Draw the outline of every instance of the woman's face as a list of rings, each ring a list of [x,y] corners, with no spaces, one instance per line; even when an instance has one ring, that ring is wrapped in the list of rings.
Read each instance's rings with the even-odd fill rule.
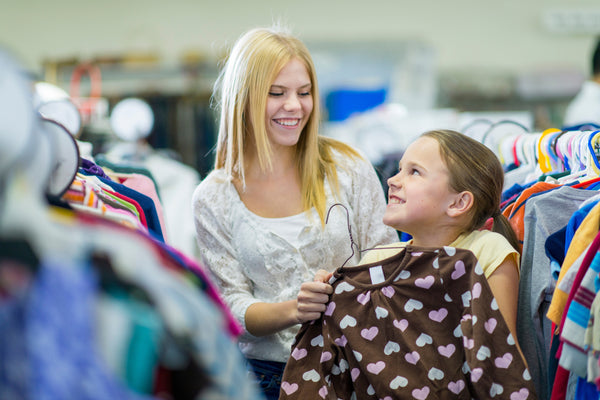
[[[276,77],[269,90],[266,106],[266,128],[269,139],[274,146],[295,146],[313,110],[312,83],[306,68],[300,60],[296,58],[286,64]]]

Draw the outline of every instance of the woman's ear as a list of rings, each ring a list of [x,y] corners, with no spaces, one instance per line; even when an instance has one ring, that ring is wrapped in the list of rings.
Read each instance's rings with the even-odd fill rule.
[[[451,217],[457,217],[466,213],[472,208],[474,199],[473,194],[469,191],[464,191],[456,195],[453,202],[449,206],[447,210],[447,214]]]

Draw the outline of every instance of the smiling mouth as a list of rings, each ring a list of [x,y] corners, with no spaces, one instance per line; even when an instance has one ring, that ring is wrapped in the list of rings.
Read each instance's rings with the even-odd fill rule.
[[[405,201],[400,199],[401,198],[395,197],[390,197],[388,203],[389,204],[401,204],[405,203]]]
[[[291,119],[287,118],[289,119],[275,119],[273,120],[276,124],[287,127],[294,127],[299,125],[300,124],[300,120],[299,118],[295,118]]]

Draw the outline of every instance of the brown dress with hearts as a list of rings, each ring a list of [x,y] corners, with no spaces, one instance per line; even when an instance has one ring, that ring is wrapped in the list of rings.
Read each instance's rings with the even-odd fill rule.
[[[469,250],[450,248],[425,248],[408,245],[405,250],[394,256],[377,263],[348,268],[339,268],[335,273],[334,292],[322,318],[302,326],[298,334],[283,376],[280,399],[476,399],[535,399],[534,385],[489,287],[475,256]]]

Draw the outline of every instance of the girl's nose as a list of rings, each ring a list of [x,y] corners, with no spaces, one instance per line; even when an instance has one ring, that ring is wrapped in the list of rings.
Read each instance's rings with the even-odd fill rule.
[[[400,186],[401,185],[401,181],[400,172],[397,173],[397,174],[389,178],[388,177],[387,183],[389,187],[394,187],[396,188]]]

